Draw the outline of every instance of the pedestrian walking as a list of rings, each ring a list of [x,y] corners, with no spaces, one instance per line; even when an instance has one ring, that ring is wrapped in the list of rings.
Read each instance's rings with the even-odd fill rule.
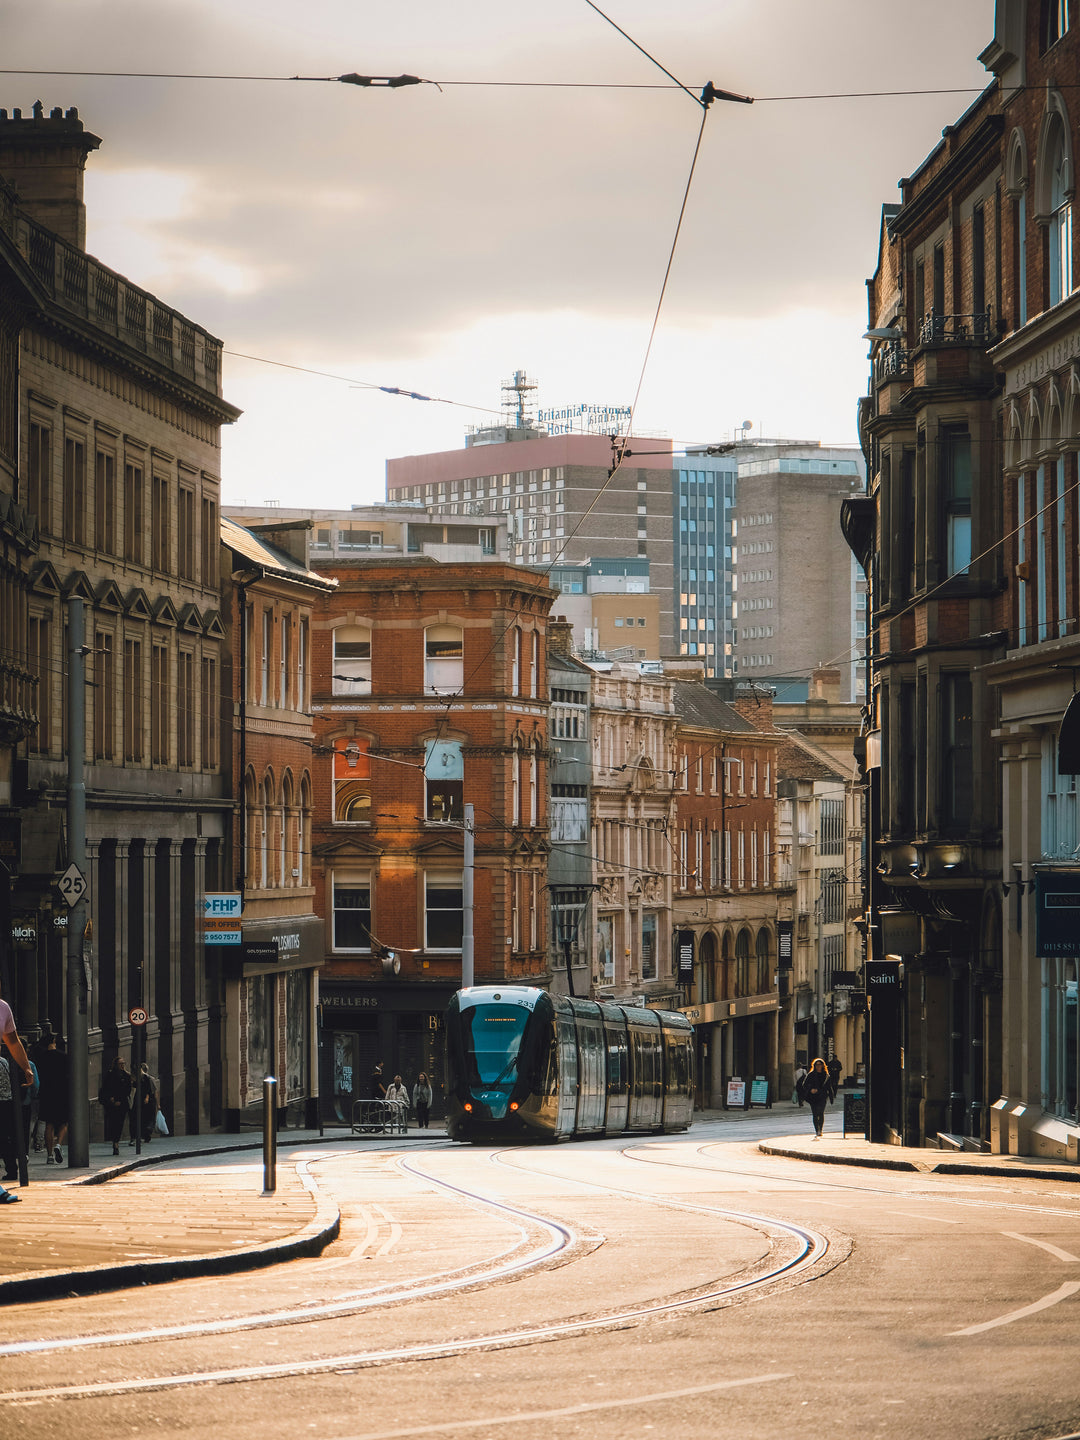
[[[45,1126],[45,1143],[47,1164],[63,1164],[62,1147],[67,1138],[69,1111],[69,1059],[62,1047],[62,1038],[51,1032],[46,1038],[46,1047],[37,1060],[39,1076],[39,1115]]]
[[[805,1101],[804,1092],[804,1083],[807,1072],[805,1066],[800,1062],[794,1073],[794,1098],[797,1102],[800,1108],[804,1106]]]
[[[826,1064],[830,1079],[830,1100],[835,1101],[839,1087],[843,1067],[838,1057],[834,1054]]]
[[[122,1056],[117,1055],[102,1079],[98,1094],[98,1099],[104,1110],[105,1138],[112,1142],[112,1155],[119,1155],[119,1143],[122,1136],[125,1118],[129,1117],[134,1079],[127,1070]]]
[[[409,1107],[409,1093],[402,1080],[401,1075],[395,1075],[392,1084],[387,1088],[385,1098],[391,1108],[391,1124],[404,1132],[407,1126]]]
[[[143,1142],[147,1143],[153,1138],[158,1108],[158,1097],[155,1083],[149,1072],[147,1064],[142,1063],[134,1094],[134,1102],[131,1120],[131,1130],[138,1126]],[[134,1132],[129,1143],[134,1144]]]
[[[382,1100],[386,1098],[386,1087],[383,1069],[383,1063],[379,1060],[370,1075],[370,1099],[375,1100]]]
[[[805,1099],[810,1104],[815,1131],[814,1140],[821,1140],[826,1106],[830,1097],[830,1077],[824,1060],[819,1057],[814,1059],[809,1072],[805,1078],[803,1087]]]
[[[432,1100],[432,1089],[429,1081],[426,1072],[421,1072],[413,1088],[413,1107],[416,1113],[418,1128],[429,1128],[430,1107]]]
[[[20,1092],[22,1076],[7,1055],[0,1054],[0,1158],[4,1165],[3,1181],[18,1181],[18,1151],[16,1141],[16,1128],[15,1105],[21,1102]]]
[[[24,1086],[32,1086],[34,1077],[29,1058],[18,1035],[13,1013],[6,1001],[0,999],[0,1037],[14,1064],[22,1073]],[[19,1203],[20,1197],[0,1186],[0,1204]],[[13,1093],[16,1087],[14,1071],[10,1070]]]

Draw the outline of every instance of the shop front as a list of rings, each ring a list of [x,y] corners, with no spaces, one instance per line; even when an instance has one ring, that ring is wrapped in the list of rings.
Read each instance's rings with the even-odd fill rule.
[[[726,1106],[727,1087],[729,1079],[740,1078],[748,1083],[758,1077],[768,1080],[770,1100],[778,1098],[777,1036],[778,996],[775,992],[710,1002],[695,1006],[678,1007],[694,1024],[698,1059],[701,1070],[698,1079],[698,1093],[703,1105],[710,1107]]]
[[[433,1094],[431,1112],[433,1119],[445,1115],[444,1016],[456,984],[362,982],[336,977],[324,980],[320,988],[320,1075],[321,1117],[324,1124],[350,1124],[354,1102],[372,1097],[372,1071],[382,1061],[385,1084],[399,1074],[411,1094],[421,1070],[428,1076]]]
[[[225,1112],[227,1130],[236,1131],[246,1124],[261,1124],[264,1079],[271,1075],[278,1081],[277,1100],[280,1126],[310,1127],[318,1123],[318,1076],[316,1015],[318,1000],[318,972],[323,960],[323,923],[317,916],[305,915],[244,921],[241,945],[212,948],[236,953],[223,954],[226,1003]]]

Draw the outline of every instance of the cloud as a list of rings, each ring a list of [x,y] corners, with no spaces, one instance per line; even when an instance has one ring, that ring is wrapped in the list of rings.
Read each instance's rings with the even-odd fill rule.
[[[449,81],[592,81],[666,85],[665,76],[580,0],[551,0],[542,8],[486,0],[326,0],[303,8],[277,0],[155,0],[40,0],[33,6],[0,4],[8,64],[28,69],[139,70],[264,76],[415,73],[444,83],[393,90],[293,82],[8,78],[5,104],[76,104],[103,146],[88,161],[88,232],[94,253],[225,339],[227,347],[425,389],[461,390],[490,401],[504,372],[521,365],[543,371],[546,385],[592,398],[622,400],[641,362],[702,113],[682,91],[462,87]],[[655,373],[684,373],[682,385],[642,393],[657,426],[705,430],[727,410],[803,430],[815,413],[851,416],[864,380],[864,278],[874,269],[879,210],[972,96],[793,102],[765,96],[984,84],[975,56],[990,36],[988,0],[907,0],[902,27],[890,8],[860,0],[697,0],[619,0],[616,19],[680,78],[762,97],[752,107],[717,102],[710,111],[661,320]],[[456,428],[417,417],[389,401],[363,443],[398,452]],[[282,424],[282,383],[243,372],[244,432]],[[357,404],[319,403],[306,388],[295,392],[351,464]],[[815,356],[815,336],[846,326],[856,363],[824,368]],[[286,453],[267,439],[251,447],[272,461]]]

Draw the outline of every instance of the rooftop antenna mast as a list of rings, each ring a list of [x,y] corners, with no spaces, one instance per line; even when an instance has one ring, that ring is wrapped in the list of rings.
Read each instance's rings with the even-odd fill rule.
[[[503,398],[503,406],[507,413],[507,423],[510,428],[523,429],[536,426],[534,402],[532,395],[538,388],[537,383],[529,378],[524,370],[516,370],[513,375],[512,379],[502,384]]]

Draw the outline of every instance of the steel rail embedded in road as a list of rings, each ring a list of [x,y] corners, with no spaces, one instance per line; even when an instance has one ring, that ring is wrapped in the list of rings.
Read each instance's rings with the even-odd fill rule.
[[[565,1226],[544,1220],[536,1222],[547,1235],[546,1242],[521,1254],[523,1245],[529,1245],[529,1225],[517,1224],[522,1238],[519,1243],[489,1258],[452,1271],[435,1272],[398,1285],[381,1284],[339,1300],[317,1302],[218,1320],[42,1340],[29,1340],[0,1344],[0,1356],[35,1355],[171,1340],[207,1338],[237,1332],[338,1319],[411,1301],[462,1293],[474,1287],[516,1277],[544,1263],[580,1240],[580,1236]],[[515,1222],[527,1220],[535,1231],[534,1219],[526,1212],[488,1197],[477,1197],[450,1182],[434,1181],[467,1202],[499,1210]],[[400,1155],[395,1162],[401,1169],[411,1168]]]
[[[709,1282],[690,1293],[663,1297],[621,1308],[471,1337],[342,1354],[305,1361],[290,1361],[64,1386],[50,1386],[0,1393],[0,1404],[24,1404],[165,1391],[210,1384],[241,1383],[311,1375],[511,1348],[635,1326],[648,1320],[736,1298],[808,1269],[824,1256],[830,1244],[821,1233],[767,1217],[640,1194],[593,1182],[577,1182],[616,1196],[710,1215],[796,1238],[799,1252],[747,1279],[730,1282]],[[444,1180],[399,1155],[399,1167],[474,1204],[481,1205],[549,1231],[548,1261],[577,1238],[570,1228],[549,1218]],[[504,1268],[504,1274],[521,1273],[544,1261],[536,1259]],[[293,1323],[320,1319],[306,1306],[296,1311]],[[418,1297],[416,1292],[396,1291],[394,1304]],[[391,1303],[388,1294],[372,1296],[372,1306]],[[193,1338],[207,1327],[196,1324],[183,1332]],[[448,1294],[465,1286],[448,1284],[441,1293]],[[100,1337],[99,1343],[107,1346],[118,1342],[112,1337]]]

